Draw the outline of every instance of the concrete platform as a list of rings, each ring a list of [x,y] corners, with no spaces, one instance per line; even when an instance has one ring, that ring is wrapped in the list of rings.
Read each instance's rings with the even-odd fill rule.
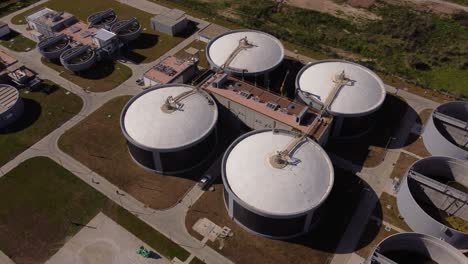
[[[87,225],[73,237],[53,256],[45,263],[48,264],[143,264],[167,264],[172,263],[165,258],[158,256],[159,254],[132,234],[119,225],[102,213],[100,213],[95,217]],[[144,258],[136,254],[136,250],[142,245],[149,250],[156,253],[154,258]]]

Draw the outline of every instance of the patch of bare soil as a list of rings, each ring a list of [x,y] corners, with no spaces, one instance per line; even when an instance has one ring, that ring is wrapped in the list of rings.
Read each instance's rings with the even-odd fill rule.
[[[400,5],[405,6],[421,11],[427,11],[432,12],[438,14],[444,14],[449,15],[457,13],[461,11],[468,12],[468,7],[453,3],[445,1],[439,0],[385,0],[385,2],[396,5]]]
[[[293,6],[304,8],[321,12],[328,13],[334,16],[349,19],[349,18],[356,19],[363,19],[376,20],[381,18],[373,13],[367,10],[358,7],[362,4],[365,8],[366,2],[373,2],[376,0],[352,0],[357,7],[352,6],[352,5],[347,3],[341,4],[336,3],[331,0],[323,0],[319,1],[315,0],[289,0],[287,3]],[[368,3],[367,4],[371,5],[374,3]]]
[[[347,2],[350,6],[358,8],[369,8],[375,4],[376,0],[348,0]]]

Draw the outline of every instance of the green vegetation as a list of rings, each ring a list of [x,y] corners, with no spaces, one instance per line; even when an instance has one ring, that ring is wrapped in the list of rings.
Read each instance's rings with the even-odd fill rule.
[[[75,234],[96,215],[101,211],[127,230],[169,259],[176,257],[184,261],[189,256],[188,252],[155,230],[132,214],[110,200],[105,196],[53,161],[44,157],[37,157],[24,162],[1,178],[0,179],[0,191],[2,195],[0,202],[0,226],[5,227],[0,229],[0,249],[18,263],[23,263],[31,261],[35,263],[44,262],[56,252],[66,242],[67,238]]]
[[[9,34],[1,38],[0,39],[0,45],[17,52],[24,52],[32,50],[36,47],[36,43],[33,41],[14,31],[11,31]]]
[[[1,1],[0,6],[0,17],[2,17],[19,10],[24,8],[39,1],[40,0],[4,0],[6,1]]]
[[[124,64],[108,60],[104,60],[99,62],[88,70],[78,73],[74,73],[66,69],[58,62],[50,62],[42,59],[43,64],[51,68],[60,73],[61,76],[81,87],[92,92],[105,92],[114,89],[132,76],[132,70]]]
[[[209,65],[206,56],[205,51],[207,44],[204,42],[197,40],[195,40],[177,53],[175,55],[176,57],[181,58],[189,58],[190,56],[189,54],[184,51],[189,48],[194,48],[199,50],[199,57],[200,61],[199,62],[199,66],[205,68],[205,69],[209,68]]]
[[[383,19],[356,23],[319,12],[284,5],[280,12],[276,12],[276,4],[271,1],[256,1],[252,0],[236,1],[229,0],[225,1],[177,0],[169,2],[164,0],[152,0],[157,3],[167,4],[181,8],[196,15],[200,13],[210,17],[210,21],[227,26],[234,24],[238,27],[251,28],[264,31],[300,46],[312,53],[325,54],[329,57],[340,57],[351,60],[356,60],[369,67],[384,74],[397,75],[409,81],[428,88],[448,91],[459,96],[468,96],[468,13],[459,14],[452,17],[443,17],[433,14],[416,11],[403,7],[381,3],[370,10]],[[301,52],[305,50],[294,48]],[[344,51],[338,53],[336,49]]]
[[[120,20],[136,17],[141,24],[142,28],[142,33],[139,39],[129,44],[128,51],[123,51],[125,57],[137,63],[148,63],[158,58],[182,41],[184,37],[173,37],[163,34],[157,34],[151,29],[150,20],[153,15],[135,8],[129,5],[112,0],[102,0],[98,1],[92,0],[80,0],[78,4],[72,4],[68,1],[58,0],[52,0],[48,2],[33,8],[12,18],[12,23],[17,25],[26,24],[25,17],[44,7],[47,7],[57,11],[65,11],[71,13],[81,20],[85,21],[90,14],[110,8],[113,8]]]
[[[22,91],[20,95],[23,99],[24,103],[24,112],[20,119],[6,128],[0,130],[0,165],[0,167],[28,148],[45,136],[74,116],[79,112],[82,107],[82,100],[77,96],[58,86],[51,81],[45,80],[43,84],[44,88],[54,91],[48,95],[42,92],[28,92]]]

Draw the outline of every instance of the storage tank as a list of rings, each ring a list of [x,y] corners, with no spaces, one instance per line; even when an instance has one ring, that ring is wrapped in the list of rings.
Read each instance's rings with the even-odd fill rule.
[[[167,84],[148,89],[131,99],[124,108],[121,115],[121,126],[123,133],[127,140],[129,151],[134,160],[144,168],[162,174],[177,174],[186,172],[201,164],[208,159],[214,150],[217,142],[216,127],[218,115],[217,106],[211,95],[202,90],[189,85],[177,84]]]
[[[88,69],[92,67],[96,62],[97,58],[95,52],[90,46],[84,45],[82,46],[78,46],[67,50],[60,55],[60,61],[65,68],[71,71],[76,72],[83,71]]]
[[[63,52],[70,48],[70,39],[64,34],[59,34],[61,35],[54,36],[41,40],[37,45],[38,49],[42,56],[48,59],[58,59]]]
[[[19,94],[18,90],[16,88],[6,84],[0,84],[0,128],[4,128],[13,123],[23,114],[24,108],[24,104],[22,99]]]
[[[318,109],[324,108],[324,105],[328,105],[326,111],[335,117],[331,136],[338,137],[362,135],[372,127],[373,121],[373,113],[377,111],[382,105],[385,99],[386,95],[384,84],[380,78],[373,72],[369,69],[361,65],[355,63],[342,60],[324,60],[308,64],[301,69],[296,78],[296,94],[300,99],[313,108]]]
[[[318,220],[318,215],[314,213],[330,194],[334,180],[334,170],[331,162],[325,151],[315,142],[308,137],[303,137],[291,131],[281,130],[262,129],[247,133],[235,140],[225,153],[222,164],[222,176],[224,184],[224,200],[229,216],[242,227],[252,233],[270,238],[282,239],[295,237],[309,232]],[[281,153],[289,153],[288,159],[277,159]]]
[[[454,102],[449,102],[441,105],[434,110],[427,122],[423,134],[423,141],[426,148],[432,155],[443,156],[447,156],[461,159],[468,160],[468,102],[464,101],[456,101]]]
[[[136,39],[140,36],[141,30],[141,26],[136,18],[131,18],[131,19],[119,21],[115,23],[110,27],[110,31],[116,34],[121,41],[125,43],[130,42]]]
[[[464,232],[468,223],[468,162],[461,160],[448,157],[430,157],[415,162],[409,169],[400,185],[397,196],[397,204],[401,215],[412,230],[439,238],[443,239],[457,248],[468,249],[468,233]]]
[[[434,237],[418,233],[400,233],[388,237],[380,242],[365,262],[365,264],[467,264],[467,258],[455,248],[449,244],[441,240]]]
[[[252,76],[265,75],[278,67],[283,60],[284,56],[284,49],[282,44],[278,39],[273,36],[263,32],[252,30],[245,30],[235,30],[224,33],[214,38],[208,43],[206,55],[211,68],[217,70],[224,67],[225,72],[239,75]]]
[[[97,12],[89,16],[88,15],[87,21],[90,27],[109,29],[110,26],[117,21],[117,16],[113,10],[114,9],[108,9],[103,11]]]

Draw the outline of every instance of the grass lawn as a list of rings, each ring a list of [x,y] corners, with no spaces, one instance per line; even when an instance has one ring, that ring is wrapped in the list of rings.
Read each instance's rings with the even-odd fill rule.
[[[4,0],[0,1],[0,17],[2,17],[19,10],[24,8],[39,1],[40,0]]]
[[[203,264],[206,263],[202,261],[196,257],[192,259],[189,264]]]
[[[335,168],[335,181],[332,192],[320,209],[320,220],[317,226],[311,233],[292,240],[277,240],[260,237],[247,232],[232,220],[227,214],[223,199],[223,185],[219,183],[214,185],[215,191],[205,193],[190,209],[186,217],[186,226],[191,235],[198,239],[203,239],[192,227],[199,218],[207,218],[222,227],[226,226],[232,229],[233,236],[226,239],[223,243],[224,247],[219,251],[220,241],[208,242],[208,245],[236,263],[286,263],[297,264],[301,263],[314,264],[323,264],[332,258],[337,245],[359,202],[362,188],[357,177],[342,170]]]
[[[137,63],[148,63],[158,58],[183,40],[183,37],[171,37],[165,34],[153,31],[150,25],[150,20],[153,15],[135,8],[129,5],[120,3],[113,0],[102,0],[98,1],[90,0],[80,0],[78,4],[71,4],[67,1],[59,0],[52,0],[44,4],[38,6],[16,16],[12,20],[12,24],[26,24],[25,17],[43,7],[48,7],[57,11],[65,11],[71,13],[85,22],[88,16],[95,12],[104,10],[112,7],[120,20],[136,17],[142,26],[142,34],[140,38],[129,45],[128,51],[124,52],[127,58]]]
[[[120,124],[120,114],[125,103],[132,97],[128,96],[124,96],[113,99],[97,110],[84,120],[68,131],[60,138],[59,143],[61,149],[91,169],[107,179],[130,194],[134,197],[150,207],[156,209],[164,209],[172,206],[178,202],[195,183],[193,179],[198,179],[199,175],[184,177],[161,176],[143,169],[134,162],[128,152],[126,141],[121,131]]]
[[[1,38],[0,39],[0,45],[17,52],[26,52],[32,50],[36,47],[36,43],[33,41],[27,38],[15,31],[11,31],[9,34]]]
[[[76,74],[66,69],[58,62],[49,62],[42,58],[42,63],[60,73],[60,76],[69,80],[84,89],[94,92],[105,92],[115,88],[132,76],[132,70],[124,64],[108,60],[98,62],[95,66],[85,71]]]
[[[206,56],[206,50],[207,43],[197,40],[196,40],[191,43],[186,46],[186,47],[175,54],[176,57],[184,59],[189,58],[190,58],[190,54],[186,53],[185,50],[189,48],[194,48],[199,50],[199,66],[204,68],[208,70],[209,66]]]
[[[392,179],[395,178],[402,179],[405,175],[408,169],[412,164],[418,160],[418,159],[412,156],[402,152],[399,157],[394,167],[390,176]]]
[[[383,105],[375,114],[375,120],[374,128],[367,134],[356,139],[334,139],[329,141],[326,146],[326,149],[358,165],[361,165],[365,167],[374,167],[380,164],[383,160],[386,154],[385,148],[390,137],[394,135],[399,128],[402,118],[410,106],[402,99],[392,95],[388,94]]]
[[[381,194],[380,198],[380,202],[381,208],[377,208],[374,210],[380,210],[382,211],[383,219],[384,221],[389,223],[408,232],[412,231],[410,227],[408,226],[404,220],[399,217],[400,215],[397,204],[396,199],[396,197],[385,192]]]
[[[0,249],[17,263],[42,263],[59,250],[69,237],[74,235],[81,229],[81,225],[87,223],[100,212],[102,212],[133,234],[162,254],[170,259],[177,257],[184,260],[188,257],[189,253],[177,245],[93,188],[53,161],[44,157],[37,157],[24,162],[0,179],[0,191],[2,195],[0,202]]]
[[[22,117],[13,124],[6,128],[0,130],[0,165],[0,167],[31,146],[75,115],[81,110],[82,104],[82,100],[77,96],[60,87],[48,80],[44,80],[44,85],[49,86],[54,86],[58,88],[56,91],[48,95],[41,92],[31,92],[27,93],[23,90],[20,94],[24,101],[24,105],[25,109]]]

